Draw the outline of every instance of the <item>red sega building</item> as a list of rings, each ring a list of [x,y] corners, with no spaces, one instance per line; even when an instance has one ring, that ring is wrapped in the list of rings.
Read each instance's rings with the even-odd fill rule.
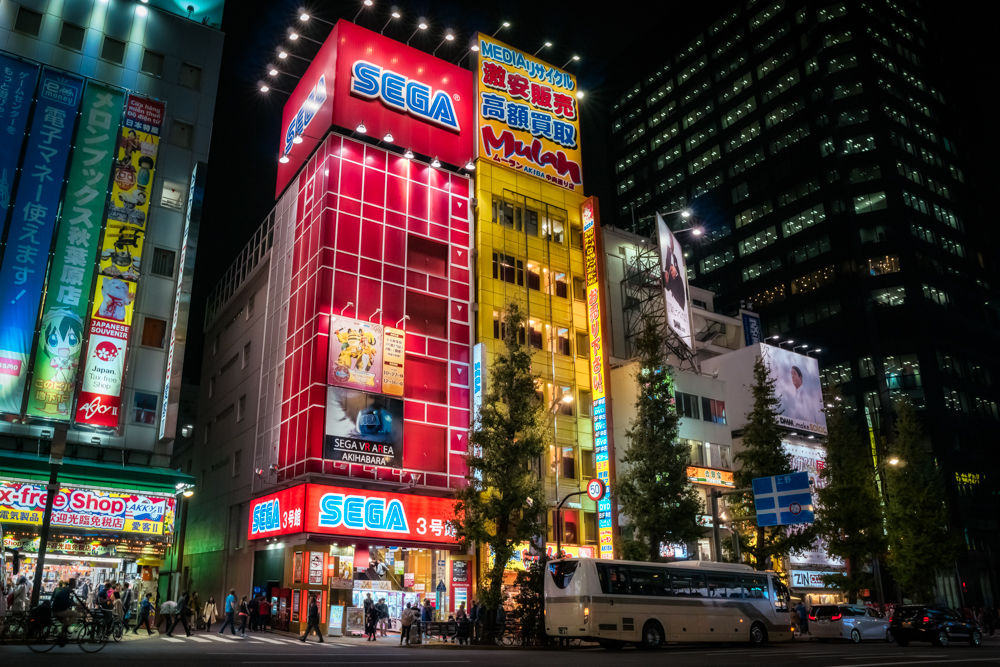
[[[458,553],[447,528],[453,490],[463,484],[471,405],[469,376],[473,330],[471,177],[462,170],[474,155],[473,73],[342,20],[336,25],[285,105],[277,154],[280,159],[267,297],[268,305],[255,452],[256,475],[247,536],[256,549],[252,583],[274,601],[276,625],[294,630],[304,621],[307,590],[321,595],[324,623],[354,631],[358,619],[353,611],[367,593],[386,599],[395,618],[406,604],[429,598],[442,615],[472,600],[473,557]]]

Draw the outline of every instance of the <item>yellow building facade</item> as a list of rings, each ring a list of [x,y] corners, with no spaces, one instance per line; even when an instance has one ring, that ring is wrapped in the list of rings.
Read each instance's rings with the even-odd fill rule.
[[[581,208],[586,197],[481,158],[477,161],[475,237],[476,257],[476,343],[484,343],[487,370],[501,342],[500,316],[505,304],[517,300],[526,310],[529,320],[524,342],[533,348],[533,372],[541,377],[540,395],[549,409],[550,445],[544,463],[546,497],[549,508],[547,542],[556,542],[554,508],[566,494],[586,489],[586,482],[596,475],[592,415],[592,399],[589,369]],[[564,504],[562,544],[593,546],[597,556],[598,526],[596,503],[583,494]]]

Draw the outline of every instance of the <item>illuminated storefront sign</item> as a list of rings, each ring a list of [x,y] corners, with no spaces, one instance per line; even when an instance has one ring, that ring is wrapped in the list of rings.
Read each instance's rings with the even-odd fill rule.
[[[71,419],[72,402],[83,343],[84,325],[94,275],[93,268],[99,244],[112,169],[115,162],[115,150],[124,99],[124,92],[91,81],[86,88],[82,106],[77,148],[72,156],[64,204],[65,211],[57,234],[41,325],[41,332],[35,351],[34,369],[26,409],[26,414],[53,420],[67,421]]]
[[[11,198],[9,227],[0,270],[0,399],[0,412],[20,414],[22,406],[29,359],[46,275],[47,264],[57,217],[76,116],[83,94],[84,83],[81,79],[45,68],[42,73],[17,189]],[[8,182],[13,181],[13,173],[9,173]]]
[[[707,468],[692,466],[687,467],[687,477],[689,482],[700,484],[735,488],[734,473],[730,471],[716,470]]]
[[[62,488],[54,498],[51,522],[53,526],[95,531],[110,531],[160,537],[172,535],[176,503],[174,497],[122,492],[110,492],[77,488]],[[47,495],[44,486],[0,481],[0,523],[41,526]]]
[[[286,128],[285,137],[285,146],[283,154],[288,154],[292,149],[295,138],[303,134],[327,98],[327,90],[325,76],[321,75],[317,83],[310,92],[307,98]]]
[[[590,351],[591,387],[593,394],[593,419],[595,443],[597,477],[610,487],[609,431],[607,421],[606,394],[607,360],[603,350],[601,289],[598,267],[599,255],[597,245],[597,237],[600,232],[597,216],[597,200],[591,196],[582,206],[587,315]],[[598,504],[600,558],[610,559],[614,557],[612,506],[609,487]]]
[[[351,537],[454,544],[456,540],[453,532],[447,523],[454,515],[454,500],[449,499],[311,484],[304,484],[254,500],[250,510],[251,518],[247,537],[254,539],[303,532]]]
[[[127,101],[124,124],[117,148],[117,161],[101,256],[89,334],[87,360],[75,416],[76,423],[114,428],[119,424],[126,355],[131,329],[137,286],[140,276],[140,261],[146,236],[150,202],[165,108],[162,103],[131,95]]]
[[[329,460],[373,466],[401,468],[403,460],[404,407],[402,399],[331,386],[327,388],[326,420],[324,434],[324,458]]]
[[[824,576],[844,575],[844,572],[791,570],[789,583],[794,588],[825,588],[822,578]]]
[[[539,555],[533,550],[528,542],[515,545],[513,554],[504,568],[512,571],[525,570],[528,565],[539,560]],[[560,547],[565,557],[578,558],[596,558],[597,547],[567,544],[561,544]],[[556,557],[556,543],[546,543],[546,557],[551,559]],[[494,560],[492,549],[488,550],[487,567],[492,568]]]
[[[479,158],[488,159],[570,190],[582,192],[582,167],[575,77],[480,33],[477,40],[480,47],[476,77],[476,102],[478,122],[477,150]]]
[[[7,208],[10,203],[15,172],[25,137],[32,97],[36,87],[39,71],[39,66],[0,54],[0,216],[6,217]]]
[[[369,99],[379,99],[389,107],[412,115],[423,120],[457,132],[461,130],[453,104],[449,95],[443,90],[435,91],[428,85],[363,60],[356,61],[352,69],[351,93]]]

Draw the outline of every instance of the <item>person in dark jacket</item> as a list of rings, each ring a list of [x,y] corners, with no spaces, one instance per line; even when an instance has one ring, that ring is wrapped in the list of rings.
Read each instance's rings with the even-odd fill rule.
[[[324,642],[320,625],[320,618],[319,603],[315,594],[311,594],[308,603],[307,620],[308,624],[305,634],[299,639],[304,643],[310,634],[314,628],[320,644]]]
[[[385,598],[381,598],[375,606],[377,613],[377,624],[382,636],[387,638],[387,628],[390,622],[389,608],[385,601]]]
[[[150,616],[153,611],[152,598],[152,593],[147,593],[140,603],[136,627],[133,630],[133,634],[137,634],[138,629],[144,625],[146,628],[149,635],[152,635],[151,623]]]
[[[249,603],[249,627],[252,632],[257,632],[259,623],[259,594],[254,593]]]
[[[181,623],[186,633],[186,637],[192,635],[187,619],[188,616],[191,612],[189,605],[189,596],[185,590],[177,602],[177,610],[172,623],[167,627],[167,636],[172,637],[172,633],[178,623]]]
[[[377,605],[373,604],[365,608],[365,635],[368,641],[375,641],[376,639],[379,611]]]

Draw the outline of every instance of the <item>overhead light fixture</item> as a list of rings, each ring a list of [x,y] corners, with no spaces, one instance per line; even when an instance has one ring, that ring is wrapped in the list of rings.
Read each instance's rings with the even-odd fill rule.
[[[145,16],[148,14],[148,10],[143,6],[140,6],[136,7],[136,14],[139,16]]]
[[[702,229],[697,227],[692,229],[692,234],[695,236],[700,236],[702,233]]]
[[[139,0],[144,4],[148,4],[149,0]]]
[[[269,71],[269,75],[271,76],[275,76],[278,74],[278,70],[277,70],[274,68],[273,68]]]
[[[363,122],[360,122],[355,131],[361,134],[366,134],[367,130]]]
[[[392,18],[401,18],[401,13],[398,11],[393,11],[391,14]]]
[[[279,163],[285,164],[289,162],[289,159],[287,155],[282,155],[279,159]]]
[[[392,143],[393,141],[393,137],[391,133],[392,132],[387,132],[383,138],[383,141],[387,143]]]
[[[445,34],[445,39],[448,41],[453,41],[454,39],[454,34],[450,32],[449,32]]]
[[[192,497],[194,493],[193,490],[189,489],[185,491],[184,491],[182,495],[187,498],[188,498]]]
[[[303,143],[303,139],[301,135],[296,135],[293,139],[293,143],[295,144],[299,144]]]
[[[293,41],[297,40],[299,36],[298,34],[293,31],[291,33],[290,31],[288,38]]]
[[[682,210],[680,214],[683,218],[687,218],[691,216],[691,211],[686,209]]]
[[[464,168],[470,171],[474,171],[475,169],[475,164],[474,162],[471,158],[466,164]]]
[[[418,24],[417,28],[421,30],[425,30],[428,28],[428,24],[423,20],[421,20]]]
[[[442,165],[441,164],[437,157],[435,156],[430,165],[434,168],[438,168]]]
[[[412,151],[411,151],[408,147],[404,153],[404,158],[409,160],[414,158],[414,155]]]
[[[264,85],[260,87],[260,91],[265,93],[268,92],[269,88],[268,86]]]
[[[899,463],[899,459],[894,457],[894,458],[889,459],[888,462],[891,465],[896,465]]]
[[[584,96],[584,92],[581,90],[576,93],[576,97],[579,99],[583,99]]]
[[[473,52],[479,52],[480,50],[480,46],[479,48],[478,44],[474,43],[469,49]]]
[[[373,5],[373,0],[364,0],[364,5],[368,7],[374,6]]]
[[[310,18],[309,14],[305,13],[302,13],[299,18],[301,21],[305,22],[309,20]]]
[[[287,52],[281,51],[278,55],[279,58],[283,59],[287,58],[288,55]]]

